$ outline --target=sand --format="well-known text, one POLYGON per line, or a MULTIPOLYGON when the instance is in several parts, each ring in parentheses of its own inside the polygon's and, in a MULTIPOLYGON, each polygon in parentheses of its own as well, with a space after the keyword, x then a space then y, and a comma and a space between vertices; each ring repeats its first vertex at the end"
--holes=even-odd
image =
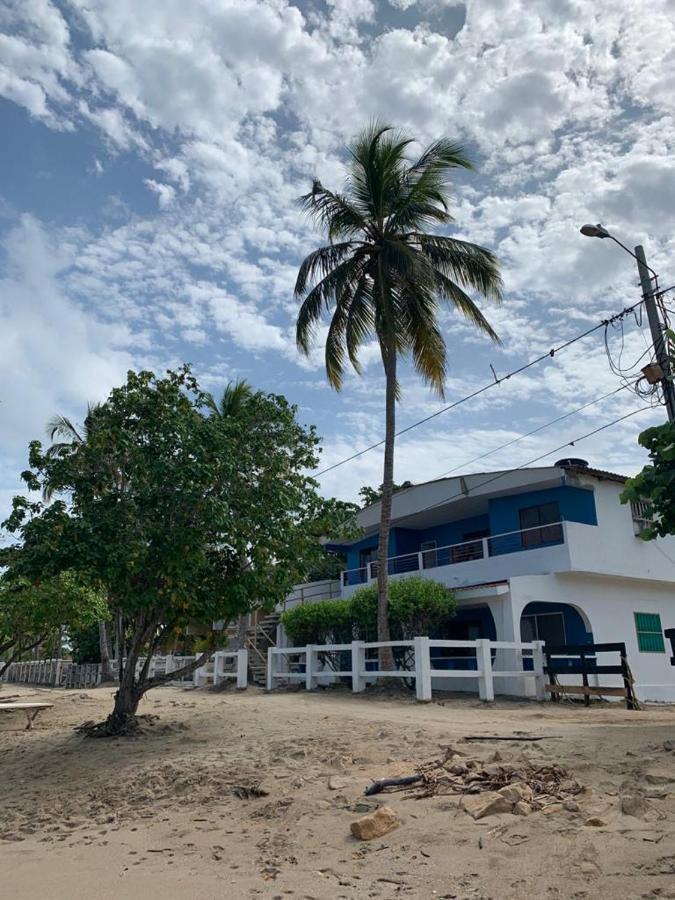
POLYGON ((160 717, 140 739, 90 740, 72 730, 85 719, 101 719, 110 708, 111 690, 53 691, 5 686, 1 692, 56 704, 40 715, 32 732, 23 731, 23 714, 0 716, 0 898, 59 900, 86 898, 279 898, 496 898, 675 898, 675 739, 675 707, 628 712, 616 705, 590 708, 503 701, 487 707, 471 697, 418 706, 410 697, 352 697, 347 691, 244 693, 158 688, 144 699, 140 712, 160 717), (407 792, 364 798, 363 789, 375 778, 411 773, 417 763, 437 757, 449 743, 468 758, 490 759, 497 749, 503 760, 561 764, 586 787, 575 809, 519 817, 506 813, 474 821, 451 795, 416 800, 407 792), (402 820, 399 828, 382 838, 363 843, 350 836, 350 822, 381 804, 390 806, 402 820), (537 743, 466 743, 464 735, 513 733, 555 736, 537 743), (648 798, 639 818, 620 811, 624 796, 648 798), (255 796, 257 784, 267 795, 255 796))

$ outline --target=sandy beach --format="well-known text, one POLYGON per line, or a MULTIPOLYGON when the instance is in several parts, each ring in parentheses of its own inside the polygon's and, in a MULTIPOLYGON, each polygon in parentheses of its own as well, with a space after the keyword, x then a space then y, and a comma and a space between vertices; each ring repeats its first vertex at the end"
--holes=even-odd
POLYGON ((372 898, 620 898, 675 897, 675 708, 661 706, 630 713, 616 705, 590 708, 501 701, 492 707, 467 698, 420 706, 407 697, 353 697, 346 691, 243 693, 165 688, 151 692, 142 703, 141 714, 154 717, 146 735, 138 739, 86 740, 72 729, 82 721, 102 719, 110 707, 112 689, 66 692, 4 686, 2 695, 55 703, 28 732, 19 713, 0 717, 0 893, 3 898, 58 900, 89 898, 372 898), (585 787, 568 810, 559 805, 521 817, 504 812, 475 821, 461 806, 459 796, 441 794, 418 800, 412 790, 363 797, 372 779, 409 774, 421 763, 439 757, 449 745, 456 751, 455 759, 561 765, 585 787), (350 822, 386 803, 400 816, 401 826, 381 839, 360 841, 350 835, 350 822), (468 735, 515 735, 547 736, 539 742, 467 742, 468 735), (632 816, 621 810, 626 797, 641 798, 632 816))

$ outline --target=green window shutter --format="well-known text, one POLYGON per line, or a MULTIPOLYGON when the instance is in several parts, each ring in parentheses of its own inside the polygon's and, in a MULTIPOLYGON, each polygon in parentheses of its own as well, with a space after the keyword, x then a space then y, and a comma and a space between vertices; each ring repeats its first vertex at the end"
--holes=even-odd
POLYGON ((665 643, 659 614, 643 613, 635 612, 634 614, 636 629, 638 646, 639 652, 650 652, 665 653, 665 643))

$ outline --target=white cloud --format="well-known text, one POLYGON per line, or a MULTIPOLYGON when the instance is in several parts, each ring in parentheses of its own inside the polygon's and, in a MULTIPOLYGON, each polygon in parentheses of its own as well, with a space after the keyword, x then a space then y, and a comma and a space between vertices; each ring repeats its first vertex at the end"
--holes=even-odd
POLYGON ((60 284, 62 273, 71 265, 78 246, 77 235, 71 244, 62 234, 59 244, 31 216, 24 216, 3 240, 7 274, 0 281, 0 382, 4 387, 0 404, 0 431, 4 463, 8 472, 4 483, 15 481, 17 473, 26 466, 25 455, 28 441, 34 438, 44 439, 47 420, 58 412, 80 418, 87 402, 103 399, 110 388, 122 380, 127 369, 135 364, 127 348, 133 341, 126 325, 103 323, 67 298, 60 284))
POLYGON ((170 185, 158 182, 152 179, 145 179, 144 182, 148 188, 156 194, 158 198, 159 209, 165 209, 173 203, 176 193, 174 188, 170 185))
MULTIPOLYGON (((645 241, 655 266, 672 270, 675 131, 673 118, 675 18, 672 0, 595 0, 468 0, 463 24, 456 36, 440 25, 438 10, 458 2, 333 0, 310 15, 285 0, 143 0, 79 0, 58 6, 48 0, 13 0, 0 10, 0 92, 54 128, 96 126, 111 157, 136 156, 145 166, 134 188, 156 193, 160 214, 124 217, 77 238, 77 250, 47 271, 34 298, 26 292, 27 271, 7 282, 33 311, 26 323, 40 338, 12 337, 22 349, 16 366, 47 337, 40 320, 58 330, 52 310, 60 310, 102 385, 117 371, 125 352, 177 356, 184 340, 212 374, 237 371, 239 352, 258 376, 264 362, 274 387, 312 371, 323 386, 321 341, 308 360, 298 356, 294 343, 292 292, 297 262, 321 238, 299 214, 296 200, 314 174, 338 188, 343 178, 341 145, 372 115, 412 128, 422 142, 444 133, 463 140, 476 158, 479 174, 457 176, 455 211, 461 236, 495 248, 504 264, 508 295, 503 308, 485 310, 506 342, 503 351, 493 347, 452 313, 442 316, 450 352, 449 399, 485 382, 492 362, 499 373, 639 297, 632 261, 615 246, 578 235, 583 221, 602 221, 628 244, 645 241), (419 14, 417 27, 387 27, 394 6, 397 23, 419 14), (83 39, 75 46, 69 33, 75 22, 83 39), (121 321, 133 324, 133 336, 118 328, 121 321), (52 298, 42 308, 35 296, 52 298)), ((541 419, 543 404, 556 411, 615 382, 598 347, 592 356, 572 352, 555 367, 503 385, 448 425, 402 442, 397 477, 418 477, 445 454, 461 462, 491 434, 514 433, 511 424, 541 419)), ((348 377, 340 400, 322 390, 312 413, 324 417, 333 456, 380 435, 382 398, 377 347, 369 344, 362 355, 369 378, 348 377), (348 440, 335 423, 344 412, 348 440)), ((406 369, 401 416, 414 417, 439 406, 406 369)), ((374 453, 327 485, 343 491, 357 479, 377 483, 379 460, 374 453)), ((29 220, 22 233, 53 262, 55 252, 45 232, 29 220)), ((64 400, 76 398, 70 364, 54 371, 64 400)), ((620 461, 621 449, 604 436, 594 446, 620 461)), ((90 384, 75 362, 76 380, 90 384)), ((11 259, 21 258, 13 237, 11 259)))

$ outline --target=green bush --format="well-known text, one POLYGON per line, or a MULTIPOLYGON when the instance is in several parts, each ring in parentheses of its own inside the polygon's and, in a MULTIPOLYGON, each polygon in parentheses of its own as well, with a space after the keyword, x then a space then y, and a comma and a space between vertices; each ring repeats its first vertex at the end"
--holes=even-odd
MULTIPOLYGON (((296 606, 282 614, 281 621, 293 645, 302 646, 309 644, 348 643, 354 640, 377 641, 377 586, 373 584, 359 589, 347 600, 329 600, 296 606)), ((451 620, 456 612, 456 601, 452 591, 440 583, 416 576, 391 581, 389 587, 391 640, 409 640, 416 636, 444 635, 451 620)))
POLYGON ((354 639, 350 605, 349 600, 328 600, 313 603, 298 605, 284 612, 281 617, 282 623, 293 645, 302 647, 307 644, 348 643, 354 639))

